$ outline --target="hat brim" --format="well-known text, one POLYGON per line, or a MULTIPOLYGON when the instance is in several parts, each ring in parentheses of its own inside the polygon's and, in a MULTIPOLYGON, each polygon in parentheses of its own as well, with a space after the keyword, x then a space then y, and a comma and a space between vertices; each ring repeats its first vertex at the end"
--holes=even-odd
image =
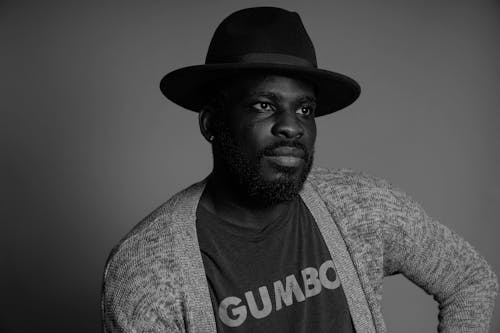
POLYGON ((294 77, 308 81, 315 86, 317 105, 315 116, 321 116, 338 111, 352 104, 360 96, 360 86, 356 81, 349 77, 338 73, 311 67, 281 64, 255 63, 231 63, 227 64, 209 64, 184 67, 173 71, 164 76, 160 83, 160 88, 163 94, 173 102, 189 110, 198 112, 205 106, 213 91, 210 84, 225 77, 238 76, 248 73, 257 73, 262 71, 266 73, 294 77))

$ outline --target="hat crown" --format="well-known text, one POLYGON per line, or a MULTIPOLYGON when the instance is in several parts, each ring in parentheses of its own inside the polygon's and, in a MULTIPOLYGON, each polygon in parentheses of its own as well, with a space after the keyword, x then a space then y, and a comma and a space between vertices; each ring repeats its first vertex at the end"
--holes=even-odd
POLYGON ((251 74, 263 73, 293 77, 312 83, 316 88, 316 97, 317 105, 315 116, 319 117, 342 109, 354 102, 360 94, 360 87, 354 80, 342 74, 318 68, 313 44, 304 27, 300 17, 297 13, 274 7, 254 7, 235 12, 224 19, 217 28, 210 43, 204 65, 196 65, 180 68, 165 75, 160 83, 160 89, 167 98, 186 109, 198 112, 204 108, 213 96, 214 90, 218 87, 215 83, 228 78, 251 74))
POLYGON ((255 7, 237 11, 230 15, 220 23, 213 36, 208 50, 205 63, 210 64, 222 63, 255 62, 294 63, 317 68, 317 64, 314 46, 302 23, 301 18, 297 13, 274 7, 255 7))

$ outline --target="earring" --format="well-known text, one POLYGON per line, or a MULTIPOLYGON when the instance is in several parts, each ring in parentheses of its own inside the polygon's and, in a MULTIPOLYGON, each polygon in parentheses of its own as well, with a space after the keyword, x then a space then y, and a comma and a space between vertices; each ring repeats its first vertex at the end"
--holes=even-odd
POLYGON ((212 142, 214 139, 215 138, 214 135, 210 135, 210 138, 209 136, 208 141, 212 142))

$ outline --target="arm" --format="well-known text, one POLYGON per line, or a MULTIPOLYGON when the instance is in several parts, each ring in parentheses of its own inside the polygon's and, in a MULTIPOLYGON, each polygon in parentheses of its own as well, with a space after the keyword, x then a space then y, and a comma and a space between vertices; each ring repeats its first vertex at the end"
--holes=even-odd
POLYGON ((175 273, 173 261, 161 255, 154 255, 154 242, 138 241, 131 239, 127 239, 111 255, 106 266, 103 283, 101 304, 103 333, 136 333, 184 332, 184 318, 185 314, 183 296, 180 280, 175 273))
POLYGON ((403 193, 390 189, 383 208, 386 218, 383 224, 384 246, 384 274, 389 275, 401 273, 432 296, 439 304, 439 332, 487 332, 492 314, 498 286, 497 278, 485 260, 466 241, 443 225, 429 218, 420 206, 403 193))

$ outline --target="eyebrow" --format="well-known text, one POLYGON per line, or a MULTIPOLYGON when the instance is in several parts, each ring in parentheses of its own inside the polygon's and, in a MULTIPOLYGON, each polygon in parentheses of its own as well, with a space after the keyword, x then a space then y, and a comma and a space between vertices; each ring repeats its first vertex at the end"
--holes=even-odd
POLYGON ((279 99, 279 98, 275 93, 264 91, 258 91, 250 93, 248 97, 267 97, 273 99, 279 99))
POLYGON ((301 101, 305 101, 309 102, 316 103, 316 99, 314 97, 306 95, 307 96, 303 96, 301 99, 301 101))
MULTIPOLYGON (((249 98, 256 97, 266 97, 275 100, 280 100, 283 98, 282 97, 274 93, 265 91, 258 91, 252 93, 248 96, 249 98)), ((311 102, 316 103, 316 99, 312 96, 308 95, 302 95, 304 96, 300 96, 296 99, 302 102, 311 102)))

